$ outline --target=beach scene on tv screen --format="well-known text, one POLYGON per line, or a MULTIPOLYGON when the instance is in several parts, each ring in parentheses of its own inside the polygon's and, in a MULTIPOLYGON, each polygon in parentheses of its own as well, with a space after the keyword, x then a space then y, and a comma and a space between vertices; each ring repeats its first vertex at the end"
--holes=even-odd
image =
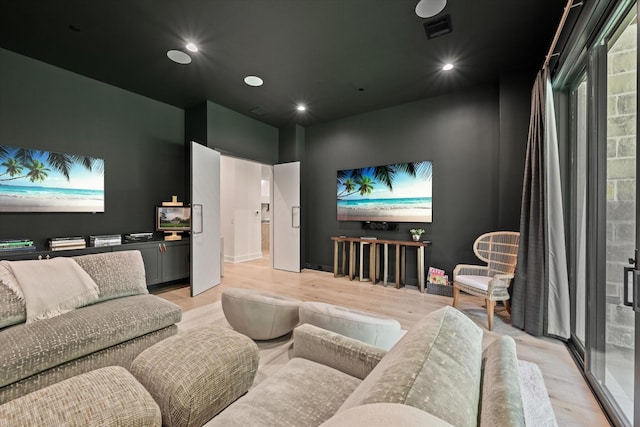
POLYGON ((432 222, 433 213, 432 192, 432 181, 433 169, 431 161, 420 161, 342 170, 337 172, 337 219, 341 221, 378 221, 401 222, 432 222))
POLYGON ((0 145, 0 212, 104 212, 104 159, 74 154, 52 152, 27 148, 0 145))

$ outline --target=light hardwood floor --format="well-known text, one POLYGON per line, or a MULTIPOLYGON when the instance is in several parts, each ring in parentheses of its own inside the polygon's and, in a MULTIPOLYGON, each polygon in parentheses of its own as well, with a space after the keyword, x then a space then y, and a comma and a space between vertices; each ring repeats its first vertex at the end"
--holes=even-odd
MULTIPOLYGON (((239 287, 267 291, 303 300, 321 301, 378 313, 398 320, 404 329, 410 329, 415 322, 426 314, 452 302, 452 298, 421 293, 414 287, 405 287, 398 289, 392 286, 374 285, 356 280, 350 281, 346 277, 334 278, 332 273, 304 269, 301 273, 290 273, 271 269, 266 259, 236 264, 226 263, 221 285, 192 298, 188 286, 177 286, 156 290, 154 293, 179 305, 186 311, 220 300, 221 291, 226 287, 239 287)), ((536 363, 541 368, 559 426, 609 426, 607 420, 563 343, 552 339, 533 337, 510 325, 508 312, 501 306, 497 306, 493 333, 486 332, 489 340, 496 334, 510 335, 516 340, 518 358, 536 363)), ((463 294, 458 307, 486 331, 486 311, 480 298, 463 294)))

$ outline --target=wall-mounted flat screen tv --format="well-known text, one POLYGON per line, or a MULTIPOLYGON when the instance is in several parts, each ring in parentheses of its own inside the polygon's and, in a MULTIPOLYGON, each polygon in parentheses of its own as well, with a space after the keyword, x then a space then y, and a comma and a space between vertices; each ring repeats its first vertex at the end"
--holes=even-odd
POLYGON ((337 220, 342 221, 430 222, 433 214, 432 191, 433 166, 431 161, 419 161, 417 162, 400 163, 343 170, 337 171, 337 220))
POLYGON ((69 153, 62 153, 19 147, 0 145, 0 212, 104 212, 104 159, 69 153))
POLYGON ((157 206, 156 212, 157 214, 157 225, 156 227, 157 231, 173 232, 182 231, 191 231, 191 207, 175 206, 157 206))

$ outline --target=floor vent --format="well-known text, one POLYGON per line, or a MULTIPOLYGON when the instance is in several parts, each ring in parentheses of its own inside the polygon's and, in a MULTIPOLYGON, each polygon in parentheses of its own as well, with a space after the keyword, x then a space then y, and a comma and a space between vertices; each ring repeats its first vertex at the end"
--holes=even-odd
POLYGON ((439 18, 428 21, 424 23, 425 31, 428 39, 432 39, 438 37, 451 33, 452 31, 451 19, 449 13, 439 18))

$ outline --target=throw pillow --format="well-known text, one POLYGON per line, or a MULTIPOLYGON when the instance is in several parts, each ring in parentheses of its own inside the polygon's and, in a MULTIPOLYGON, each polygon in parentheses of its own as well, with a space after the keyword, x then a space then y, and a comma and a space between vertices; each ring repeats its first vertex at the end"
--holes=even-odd
POLYGON ((140 251, 121 251, 99 254, 95 254, 72 257, 89 275, 97 283, 99 290, 99 297, 98 301, 103 301, 126 296, 144 294, 148 294, 144 264, 140 251))
POLYGON ((26 322, 26 307, 22 293, 13 275, 1 261, 0 264, 0 329, 17 324, 26 322))

